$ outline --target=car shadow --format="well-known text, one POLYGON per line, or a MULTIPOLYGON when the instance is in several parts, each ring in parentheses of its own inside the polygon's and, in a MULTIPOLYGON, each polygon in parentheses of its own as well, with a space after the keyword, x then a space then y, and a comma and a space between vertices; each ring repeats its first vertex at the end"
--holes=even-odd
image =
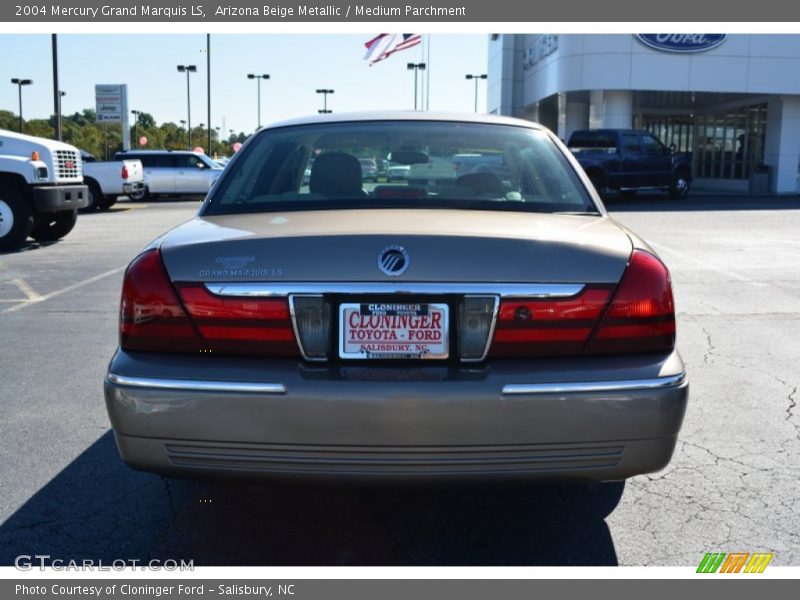
POLYGON ((615 194, 604 197, 603 202, 610 213, 619 212, 683 212, 706 211, 747 211, 770 210, 800 210, 800 196, 705 195, 700 193, 694 193, 683 199, 671 199, 661 192, 638 193, 634 198, 625 198, 615 194))
POLYGON ((7 250, 0 250, 0 255, 10 254, 14 254, 37 250, 39 249, 48 247, 59 243, 61 239, 43 242, 37 241, 29 238, 18 248, 7 250))
POLYGON ((195 565, 617 565, 617 556, 605 517, 616 508, 624 489, 624 482, 589 487, 580 485, 478 484, 392 485, 337 483, 246 482, 233 480, 202 481, 170 479, 131 470, 118 458, 113 436, 109 430, 0 525, 0 565, 13 565, 17 555, 50 555, 50 559, 75 560, 160 559, 193 560, 195 565))

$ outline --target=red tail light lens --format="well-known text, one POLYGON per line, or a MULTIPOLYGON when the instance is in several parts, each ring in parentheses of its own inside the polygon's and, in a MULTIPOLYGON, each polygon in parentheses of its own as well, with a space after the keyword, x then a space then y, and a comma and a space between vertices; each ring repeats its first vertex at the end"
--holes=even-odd
POLYGON ((121 174, 123 180, 127 180, 129 176, 129 173, 126 165, 123 165, 121 174))
POLYGON ((609 307, 597 331, 585 349, 585 353, 595 354, 658 351, 673 350, 675 343, 675 328, 674 305, 669 271, 659 259, 645 251, 635 250, 609 307))
POLYGON ((120 310, 120 346, 128 350, 176 351, 187 352, 201 351, 203 345, 176 296, 163 264, 158 250, 150 250, 137 257, 127 269, 124 277, 120 310))
POLYGON ((501 303, 491 350, 491 357, 551 356, 578 355, 586 343, 611 295, 611 286, 587 286, 578 296, 564 299, 539 299, 505 300, 501 303))
POLYGON ((298 349, 293 332, 287 299, 268 299, 230 298, 212 295, 201 283, 177 284, 178 295, 169 278, 158 250, 151 250, 140 255, 127 269, 123 284, 120 325, 120 344, 123 349, 171 352, 208 352, 224 354, 250 354, 293 357, 298 355, 298 349))
POLYGON ((298 348, 293 331, 287 299, 227 297, 217 296, 209 292, 202 283, 184 283, 177 286, 181 298, 193 322, 197 327, 207 348, 213 352, 232 354, 252 354, 276 356, 298 356, 298 348))

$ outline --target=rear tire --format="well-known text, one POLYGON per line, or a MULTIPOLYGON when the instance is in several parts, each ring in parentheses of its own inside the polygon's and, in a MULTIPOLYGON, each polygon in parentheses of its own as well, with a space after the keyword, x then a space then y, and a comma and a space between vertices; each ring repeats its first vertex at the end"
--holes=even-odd
POLYGON ((0 185, 0 250, 15 250, 22 246, 29 235, 33 224, 33 213, 31 204, 26 196, 19 188, 8 185, 0 185))
POLYGON ((128 194, 128 198, 132 201, 143 201, 147 199, 149 195, 149 191, 147 187, 143 185, 143 187, 139 189, 128 194))
POLYGON ((55 241, 61 238, 70 232, 74 227, 77 220, 77 209, 50 213, 45 213, 38 216, 37 222, 34 226, 30 235, 38 241, 43 242, 55 241))
POLYGON ((87 206, 79 210, 86 213, 102 210, 102 199, 103 197, 101 189, 97 183, 93 180, 87 180, 86 183, 88 190, 88 198, 89 202, 87 206))
POLYGON ((604 179, 601 174, 596 172, 588 173, 589 178, 597 193, 603 199, 606 191, 604 179))
POLYGON ((674 175, 669 191, 669 196, 674 199, 681 199, 687 197, 690 186, 688 176, 684 173, 678 173, 674 175))
POLYGON ((116 204, 117 200, 117 196, 107 195, 102 198, 100 206, 100 210, 109 210, 112 206, 116 204))

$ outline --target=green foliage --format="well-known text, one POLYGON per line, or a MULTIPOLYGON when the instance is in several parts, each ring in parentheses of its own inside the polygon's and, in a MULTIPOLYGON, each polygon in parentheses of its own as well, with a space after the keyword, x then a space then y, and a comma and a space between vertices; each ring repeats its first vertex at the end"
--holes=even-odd
MULTIPOLYGON (((114 154, 122 149, 122 129, 119 123, 97 123, 94 109, 85 109, 81 112, 62 116, 62 140, 94 155, 100 160, 113 159, 114 154), (106 154, 106 143, 109 149, 106 154)), ((181 150, 189 148, 186 127, 168 121, 158 126, 152 114, 141 112, 136 120, 136 124, 131 126, 130 136, 131 148, 139 149, 139 139, 143 136, 147 138, 147 143, 140 148, 181 150)), ((24 134, 53 139, 55 135, 55 120, 52 116, 48 119, 36 119, 26 120, 24 124, 24 134)), ((212 129, 212 150, 209 155, 229 156, 233 154, 232 144, 238 141, 243 143, 247 136, 244 132, 230 136, 224 140, 219 139, 218 132, 212 129)), ((19 131, 19 116, 10 111, 0 109, 0 129, 19 131)), ((192 127, 192 147, 200 146, 206 149, 208 132, 206 128, 192 127)))

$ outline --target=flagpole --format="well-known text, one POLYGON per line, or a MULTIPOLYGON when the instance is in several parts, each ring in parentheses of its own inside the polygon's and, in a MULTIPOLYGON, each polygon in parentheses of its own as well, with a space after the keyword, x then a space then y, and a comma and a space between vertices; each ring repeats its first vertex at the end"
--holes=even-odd
MULTIPOLYGON (((424 110, 426 94, 427 87, 424 75, 421 84, 421 101, 420 103, 423 110, 424 110)), ((425 50, 427 43, 426 36, 422 34, 421 38, 422 38, 420 47, 421 51, 420 62, 425 62, 425 50)))
POLYGON ((431 34, 428 34, 426 43, 427 57, 426 64, 427 62, 426 79, 427 79, 426 86, 426 111, 430 111, 430 45, 430 40, 431 34))

